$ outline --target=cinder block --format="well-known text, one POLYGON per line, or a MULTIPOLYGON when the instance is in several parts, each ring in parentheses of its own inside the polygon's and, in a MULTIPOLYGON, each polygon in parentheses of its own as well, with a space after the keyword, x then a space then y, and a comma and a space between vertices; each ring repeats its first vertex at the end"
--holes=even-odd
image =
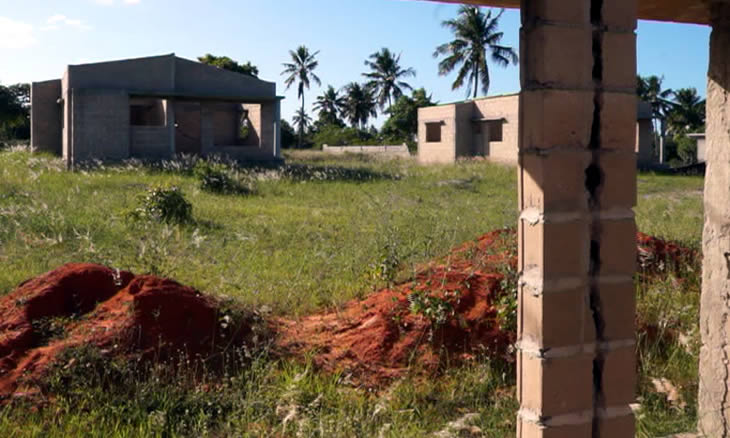
POLYGON ((600 270, 599 274, 603 276, 609 276, 614 275, 631 277, 636 271, 636 254, 637 250, 636 243, 636 227, 634 219, 603 220, 600 223, 600 270))
POLYGON ((520 147, 523 149, 564 147, 569 148, 588 148, 590 141, 594 110, 594 93, 590 91, 552 90, 523 90, 520 101, 522 116, 521 138, 520 147))
MULTIPOLYGON (((591 437, 592 429, 592 423, 588 423, 573 425, 568 425, 548 427, 530 422, 522 420, 518 422, 518 429, 517 438, 584 438, 591 437)), ((615 438, 611 434, 606 437, 615 438)))
POLYGON ((601 111, 601 148, 606 150, 635 151, 636 145, 638 101, 636 95, 632 93, 624 93, 606 92, 602 94, 601 111))
POLYGON ((603 335, 604 341, 617 341, 634 339, 635 335, 635 323, 636 307, 635 288, 633 282, 629 281, 619 283, 601 282, 597 285, 600 298, 601 308, 601 313, 604 325, 603 335))
POLYGON ((602 379, 602 389, 604 406, 611 407, 627 406, 636 401, 636 387, 637 383, 636 370, 636 353, 634 345, 604 352, 604 357, 602 379))
POLYGON ((544 153, 530 152, 523 154, 521 171, 522 177, 522 186, 519 192, 521 208, 536 208, 541 211, 550 213, 561 212, 587 211, 588 207, 589 194, 585 186, 585 171, 591 160, 591 154, 586 150, 555 150, 544 153))
POLYGON ((582 413, 593 409, 593 355, 583 354, 561 358, 541 359, 521 352, 521 383, 519 395, 522 408, 538 413, 542 416, 552 416, 582 413))
POLYGON ((573 24, 582 24, 586 25, 590 24, 590 2, 582 0, 562 0, 558 2, 551 0, 535 0, 527 4, 522 9, 524 25, 534 21, 548 21, 573 24))
POLYGON ((601 170, 602 179, 602 183, 597 193, 600 210, 623 209, 629 210, 637 205, 637 158, 635 153, 631 151, 622 152, 614 151, 605 151, 600 154, 599 166, 601 170))
POLYGON ((521 247, 526 270, 534 267, 538 269, 545 280, 552 280, 565 278, 586 277, 589 267, 589 255, 590 243, 588 222, 584 219, 574 221, 558 223, 539 223, 532 225, 524 220, 520 221, 522 240, 521 247))
POLYGON ((546 88, 575 88, 584 89, 592 86, 593 82, 592 72, 593 68, 592 37, 592 29, 588 27, 565 27, 545 24, 536 26, 535 28, 523 30, 523 37, 521 41, 524 43, 523 73, 522 78, 530 85, 536 85, 546 88))
POLYGON ((587 303, 587 286, 573 290, 556 292, 552 291, 542 295, 536 296, 528 290, 523 291, 521 312, 522 328, 522 338, 532 341, 542 348, 549 348, 581 345, 584 341, 584 324, 593 324, 592 319, 585 320, 587 303))
POLYGON ((604 25, 610 29, 635 30, 637 26, 638 6, 637 0, 612 0, 610 1, 603 1, 602 20, 604 25))
POLYGON ((612 418, 599 418, 599 437, 616 438, 632 438, 636 436, 635 423, 635 419, 633 414, 628 414, 630 415, 612 418))
POLYGON ((603 77, 603 86, 607 88, 621 88, 629 90, 634 90, 636 86, 637 58, 636 51, 636 34, 632 32, 604 32, 602 37, 603 77))

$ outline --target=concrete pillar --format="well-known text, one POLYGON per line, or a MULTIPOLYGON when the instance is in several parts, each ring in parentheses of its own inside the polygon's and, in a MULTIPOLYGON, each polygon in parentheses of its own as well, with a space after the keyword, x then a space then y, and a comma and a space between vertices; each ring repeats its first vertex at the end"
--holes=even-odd
POLYGON ((704 196, 705 218, 703 240, 703 274, 700 325, 702 340, 700 355, 699 410, 699 429, 706 437, 727 437, 730 433, 730 347, 728 343, 730 324, 728 307, 730 303, 730 106, 728 102, 730 96, 730 4, 718 3, 711 8, 712 33, 710 40, 710 61, 708 77, 707 100, 706 159, 707 167, 704 196))
POLYGON ((277 159, 281 158, 281 126, 280 122, 281 116, 281 100, 277 99, 275 104, 274 123, 274 158, 277 159))
POLYGON ((635 93, 637 0, 522 0, 519 162, 519 259, 521 274, 519 301, 518 395, 520 402, 517 436, 521 438, 574 437, 626 438, 635 436, 634 418, 629 406, 635 399, 634 287, 635 251, 636 156, 635 152, 637 105, 635 93))
POLYGON ((169 144, 170 148, 169 153, 170 157, 174 157, 176 153, 176 141, 175 114, 174 107, 175 109, 174 99, 165 99, 163 103, 164 107, 165 119, 165 125, 168 130, 169 144))

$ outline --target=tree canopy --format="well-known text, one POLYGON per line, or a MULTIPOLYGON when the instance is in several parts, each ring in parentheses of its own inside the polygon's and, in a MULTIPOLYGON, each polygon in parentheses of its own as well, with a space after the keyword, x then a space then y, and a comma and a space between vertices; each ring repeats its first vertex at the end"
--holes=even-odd
POLYGON ((433 54, 434 58, 443 57, 438 66, 439 75, 444 76, 458 69, 457 76, 451 87, 455 90, 466 85, 467 89, 467 96, 473 92, 473 98, 477 97, 479 90, 487 96, 491 82, 489 70, 488 59, 499 66, 506 67, 511 63, 516 65, 518 61, 518 55, 514 49, 500 44, 504 34, 498 31, 500 18, 505 10, 501 10, 493 16, 493 10, 488 10, 486 14, 478 7, 470 6, 461 6, 457 18, 443 21, 442 26, 450 30, 454 37, 452 41, 438 46, 433 54))
POLYGON ((396 100, 403 95, 403 90, 412 90, 412 86, 403 79, 416 76, 416 71, 412 68, 404 68, 400 66, 400 59, 401 55, 396 55, 387 48, 382 48, 381 50, 370 55, 369 59, 365 61, 365 65, 369 67, 370 71, 362 75, 369 79, 366 85, 372 90, 377 102, 381 109, 385 108, 386 103, 389 108, 392 104, 393 100, 396 100))
POLYGON ((198 61, 202 63, 238 73, 245 74, 254 77, 258 77, 259 72, 258 68, 248 61, 244 64, 239 63, 226 56, 217 56, 210 54, 206 54, 198 58, 198 61))

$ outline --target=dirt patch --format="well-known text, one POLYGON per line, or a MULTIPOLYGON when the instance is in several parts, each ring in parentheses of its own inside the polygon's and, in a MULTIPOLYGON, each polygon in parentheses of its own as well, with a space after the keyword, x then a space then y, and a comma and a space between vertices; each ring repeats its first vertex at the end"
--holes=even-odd
POLYGON ((176 356, 199 357, 208 359, 232 342, 244 342, 252 332, 252 326, 229 327, 221 323, 222 311, 219 301, 174 281, 150 276, 135 276, 131 273, 91 264, 68 264, 21 284, 16 290, 0 300, 0 311, 3 315, 3 321, 0 325, 0 394, 11 393, 38 379, 63 350, 74 347, 94 345, 111 354, 164 360, 176 356))
POLYGON ((349 302, 341 311, 309 316, 297 321, 278 320, 278 347, 287 353, 298 355, 313 352, 313 361, 323 369, 347 373, 356 384, 377 385, 414 369, 431 373, 448 363, 455 363, 481 352, 508 357, 507 348, 514 340, 514 332, 501 329, 495 304, 501 295, 504 275, 498 271, 499 266, 516 265, 516 256, 504 246, 515 239, 512 231, 496 231, 454 249, 449 256, 422 269, 412 281, 374 293, 362 301, 349 302))
MULTIPOLYGON (((338 311, 322 313, 295 320, 279 318, 264 322, 251 315, 230 312, 223 302, 172 280, 120 271, 93 264, 68 264, 21 284, 16 290, 0 299, 0 397, 32 387, 63 351, 73 347, 92 345, 109 355, 160 360, 184 356, 210 362, 228 348, 254 344, 260 334, 274 340, 273 353, 288 357, 310 357, 320 369, 343 372, 355 384, 377 386, 410 372, 431 373, 483 353, 511 360, 509 348, 515 340, 514 321, 509 322, 509 313, 515 314, 514 296, 517 276, 516 236, 514 230, 502 230, 489 233, 456 248, 445 257, 426 265, 409 281, 374 293, 362 300, 350 302, 338 311)), ((690 253, 677 245, 639 234, 637 238, 641 266, 680 265, 690 253)))
POLYGON ((637 235, 637 243, 639 271, 643 273, 652 274, 662 273, 667 271, 672 272, 676 275, 681 276, 684 271, 683 267, 699 268, 700 254, 695 250, 683 247, 675 242, 667 241, 639 232, 637 235))

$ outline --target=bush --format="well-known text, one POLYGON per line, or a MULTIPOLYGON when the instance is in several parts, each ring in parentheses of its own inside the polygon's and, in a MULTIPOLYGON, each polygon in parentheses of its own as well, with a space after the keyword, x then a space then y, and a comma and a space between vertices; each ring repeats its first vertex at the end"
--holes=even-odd
POLYGON ((205 161, 200 161, 195 165, 194 174, 200 181, 200 188, 205 191, 216 193, 228 193, 234 191, 235 187, 235 183, 228 173, 228 169, 222 164, 205 161))
POLYGON ((340 127, 336 125, 325 125, 314 135, 313 140, 315 149, 321 149, 324 144, 332 146, 365 145, 376 145, 379 143, 378 139, 369 132, 349 127, 340 127))
POLYGON ((175 186, 167 187, 159 186, 155 186, 148 189, 145 193, 141 195, 139 201, 140 205, 132 212, 133 217, 137 219, 150 220, 160 222, 179 224, 192 222, 192 204, 186 200, 181 190, 175 186))

